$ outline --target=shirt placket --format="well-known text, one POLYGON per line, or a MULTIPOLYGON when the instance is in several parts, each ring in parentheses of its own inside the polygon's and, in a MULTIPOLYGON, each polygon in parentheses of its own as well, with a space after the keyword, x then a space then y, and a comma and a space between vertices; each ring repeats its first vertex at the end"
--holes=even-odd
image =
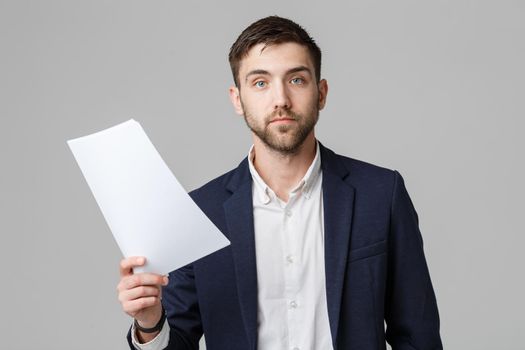
POLYGON ((298 197, 298 193, 292 193, 287 204, 283 206, 282 218, 283 226, 283 232, 285 245, 283 261, 285 274, 285 292, 287 313, 288 333, 289 331, 288 343, 285 348, 291 350, 298 349, 297 345, 300 339, 301 321, 301 315, 302 301, 300 295, 300 258, 298 249, 301 245, 299 244, 300 234, 297 229, 298 228, 296 220, 294 218, 294 211, 298 197))

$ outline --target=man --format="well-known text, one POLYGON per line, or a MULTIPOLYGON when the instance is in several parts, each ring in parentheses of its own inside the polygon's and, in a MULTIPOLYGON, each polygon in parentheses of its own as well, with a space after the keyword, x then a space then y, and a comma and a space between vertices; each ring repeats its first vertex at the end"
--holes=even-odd
POLYGON ((204 332, 208 350, 285 349, 385 349, 387 341, 394 350, 413 349, 442 349, 437 306, 423 251, 417 216, 399 173, 336 154, 319 143, 315 137, 314 129, 320 110, 325 106, 328 87, 326 80, 320 78, 321 52, 311 37, 297 24, 287 19, 274 16, 257 21, 244 30, 232 47, 229 56, 235 83, 230 89, 230 97, 236 112, 243 116, 253 135, 253 145, 247 158, 235 169, 192 192, 191 196, 203 211, 231 241, 231 245, 169 274, 169 278, 153 274, 133 274, 131 268, 145 264, 145 257, 133 257, 122 260, 119 295, 124 311, 136 319, 127 337, 130 347, 140 349, 197 349, 199 340, 204 332))

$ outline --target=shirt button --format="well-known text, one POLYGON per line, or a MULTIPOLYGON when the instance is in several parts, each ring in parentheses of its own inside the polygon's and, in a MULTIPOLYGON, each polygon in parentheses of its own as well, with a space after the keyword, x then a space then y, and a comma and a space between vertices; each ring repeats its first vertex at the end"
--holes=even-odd
POLYGON ((287 217, 291 217, 292 216, 292 212, 290 210, 286 210, 285 213, 285 214, 287 217))
POLYGON ((292 263, 294 262, 294 258, 293 255, 288 255, 286 258, 286 259, 288 263, 292 263))
POLYGON ((297 308, 298 305, 296 301, 291 301, 289 305, 291 306, 289 307, 293 309, 297 308))

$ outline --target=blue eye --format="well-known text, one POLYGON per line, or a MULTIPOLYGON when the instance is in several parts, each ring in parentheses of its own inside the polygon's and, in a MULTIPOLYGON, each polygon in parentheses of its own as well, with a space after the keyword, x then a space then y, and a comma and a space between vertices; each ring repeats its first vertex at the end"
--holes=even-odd
POLYGON ((266 83, 263 81, 257 81, 255 84, 255 86, 260 88, 265 87, 266 83))
POLYGON ((292 84, 303 84, 304 82, 305 81, 301 78, 294 78, 291 80, 292 84))

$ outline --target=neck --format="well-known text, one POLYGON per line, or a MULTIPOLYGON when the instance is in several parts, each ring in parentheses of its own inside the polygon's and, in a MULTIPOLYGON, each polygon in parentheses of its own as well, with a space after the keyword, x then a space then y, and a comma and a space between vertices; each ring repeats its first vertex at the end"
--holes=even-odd
POLYGON ((315 156, 316 152, 316 142, 313 130, 296 152, 292 154, 283 154, 270 149, 256 137, 254 137, 254 146, 255 158, 253 164, 258 173, 264 181, 275 193, 279 198, 286 202, 288 201, 289 193, 305 175, 315 156))

